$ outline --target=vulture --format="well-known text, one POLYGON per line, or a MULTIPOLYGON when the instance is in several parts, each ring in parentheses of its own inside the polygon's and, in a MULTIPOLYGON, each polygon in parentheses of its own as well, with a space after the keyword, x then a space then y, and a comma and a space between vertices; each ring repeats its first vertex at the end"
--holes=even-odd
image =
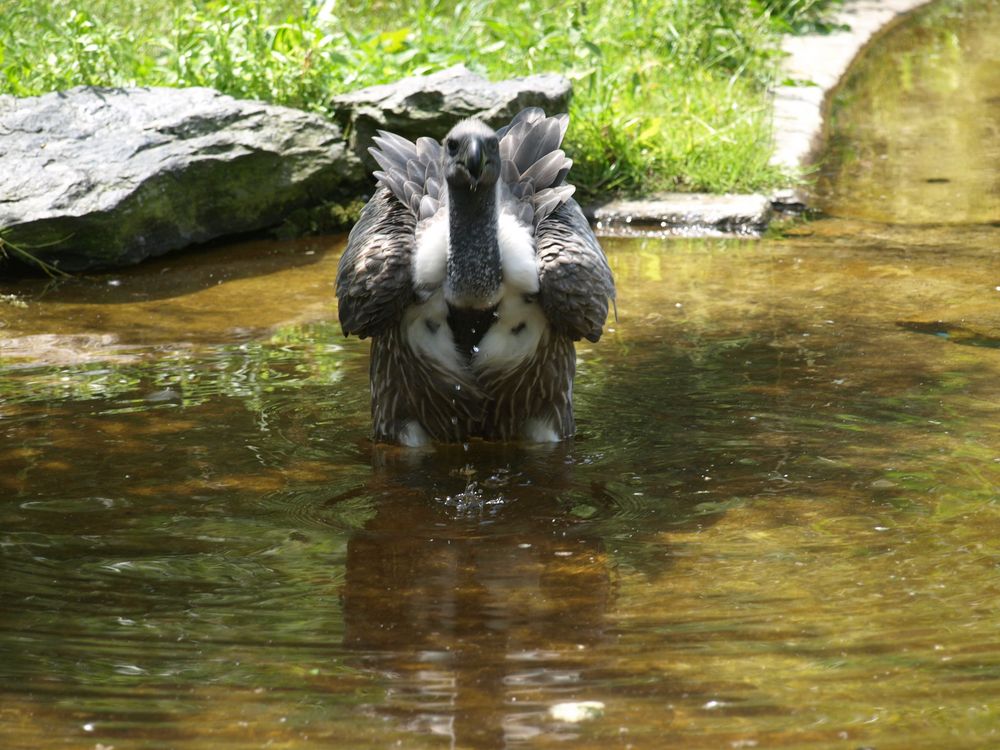
POLYGON ((462 120, 440 142, 425 136, 414 141, 380 130, 370 151, 379 166, 376 189, 353 228, 338 267, 336 290, 343 334, 371 337, 370 378, 374 440, 413 447, 435 442, 465 442, 472 438, 555 442, 574 435, 572 392, 576 361, 575 340, 598 341, 616 291, 607 259, 565 180, 572 163, 560 148, 568 123, 568 115, 547 116, 540 108, 527 108, 496 132, 478 119, 462 120))

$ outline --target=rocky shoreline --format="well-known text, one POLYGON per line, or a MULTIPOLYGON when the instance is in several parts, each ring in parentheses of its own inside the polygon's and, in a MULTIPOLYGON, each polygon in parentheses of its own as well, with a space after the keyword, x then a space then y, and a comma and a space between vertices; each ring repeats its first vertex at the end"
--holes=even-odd
MULTIPOLYGON (((385 129, 413 138, 422 135, 441 137, 456 119, 475 115, 499 126, 525 106, 539 106, 551 112, 567 110, 572 88, 564 77, 549 74, 492 83, 460 66, 432 75, 350 93, 333 99, 334 120, 288 108, 237 100, 208 89, 79 89, 29 98, 0 97, 0 247, 23 248, 44 263, 68 272, 123 266, 198 243, 275 226, 315 207, 345 204, 370 190, 368 146, 376 129, 385 129)), ((848 0, 833 21, 842 31, 785 38, 784 83, 774 93, 774 163, 795 172, 809 165, 819 149, 828 97, 859 53, 878 35, 929 0, 848 0)), ((767 195, 658 194, 644 200, 612 201, 586 208, 600 234, 631 234, 755 236, 765 229, 776 211, 806 209, 809 196, 800 188, 791 188, 767 195)))
POLYGON ((524 107, 539 106, 551 112, 567 111, 571 89, 569 81, 557 75, 540 75, 494 83, 459 66, 426 77, 405 79, 391 85, 373 87, 334 99, 334 121, 299 110, 232 98, 207 88, 81 88, 29 98, 0 97, 0 247, 24 252, 54 270, 76 272, 129 265, 198 243, 274 227, 299 213, 350 203, 371 190, 369 146, 376 129, 386 129, 407 136, 443 137, 454 120, 476 115, 499 127, 524 107))

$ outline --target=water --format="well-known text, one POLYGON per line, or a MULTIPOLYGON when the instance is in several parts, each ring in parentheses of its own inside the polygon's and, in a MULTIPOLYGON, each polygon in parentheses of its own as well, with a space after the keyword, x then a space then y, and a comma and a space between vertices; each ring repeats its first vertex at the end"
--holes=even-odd
POLYGON ((853 70, 834 101, 829 156, 818 186, 828 213, 839 216, 908 225, 997 223, 1000 211, 1000 85, 1000 4, 995 0, 946 0, 935 3, 879 42, 876 53, 853 70))
MULTIPOLYGON (((576 396, 580 437, 553 448, 480 444, 415 453, 368 442, 367 343, 342 338, 336 323, 332 284, 342 237, 278 244, 267 241, 163 259, 128 271, 49 287, 40 281, 5 285, 26 307, 0 301, 0 746, 5 748, 993 748, 1000 734, 1000 243, 995 191, 940 214, 941 184, 871 169, 869 186, 838 155, 820 185, 832 217, 795 227, 769 240, 607 240, 619 288, 618 319, 599 344, 581 346, 576 396), (604 706, 577 722, 562 721, 549 710, 560 703, 596 701, 604 706), (889 209, 872 194, 907 195, 889 209)), ((890 65, 914 38, 933 45, 950 30, 960 72, 970 59, 996 54, 968 39, 988 38, 989 2, 900 30, 886 41, 890 65)), ((964 184, 989 185, 1000 160, 987 140, 978 156, 950 173, 964 184)), ((914 160, 942 148, 935 129, 905 135, 914 160)), ((862 128, 867 106, 840 105, 838 128, 862 128)))

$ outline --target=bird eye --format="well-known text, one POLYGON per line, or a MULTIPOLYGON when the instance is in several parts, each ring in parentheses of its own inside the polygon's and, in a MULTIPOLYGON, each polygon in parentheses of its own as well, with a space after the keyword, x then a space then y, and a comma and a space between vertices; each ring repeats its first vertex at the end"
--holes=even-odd
POLYGON ((450 155, 456 155, 458 151, 459 147, 458 141, 453 138, 449 138, 446 142, 446 146, 447 150, 450 155))

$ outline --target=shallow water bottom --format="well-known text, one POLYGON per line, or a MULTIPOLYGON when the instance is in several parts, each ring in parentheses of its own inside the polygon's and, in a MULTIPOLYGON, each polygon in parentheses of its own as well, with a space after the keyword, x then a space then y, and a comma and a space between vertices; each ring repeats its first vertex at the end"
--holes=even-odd
POLYGON ((428 747, 721 748, 974 748, 997 744, 1000 683, 1000 276, 995 261, 997 227, 895 229, 876 224, 820 220, 773 240, 607 240, 619 289, 618 316, 600 343, 580 346, 576 398, 580 435, 550 448, 480 443, 415 452, 368 442, 367 343, 340 336, 331 284, 342 239, 236 246, 55 286, 38 281, 6 285, 0 344, 0 746, 12 748, 428 747), (601 704, 576 716, 552 707, 583 700, 601 704))

